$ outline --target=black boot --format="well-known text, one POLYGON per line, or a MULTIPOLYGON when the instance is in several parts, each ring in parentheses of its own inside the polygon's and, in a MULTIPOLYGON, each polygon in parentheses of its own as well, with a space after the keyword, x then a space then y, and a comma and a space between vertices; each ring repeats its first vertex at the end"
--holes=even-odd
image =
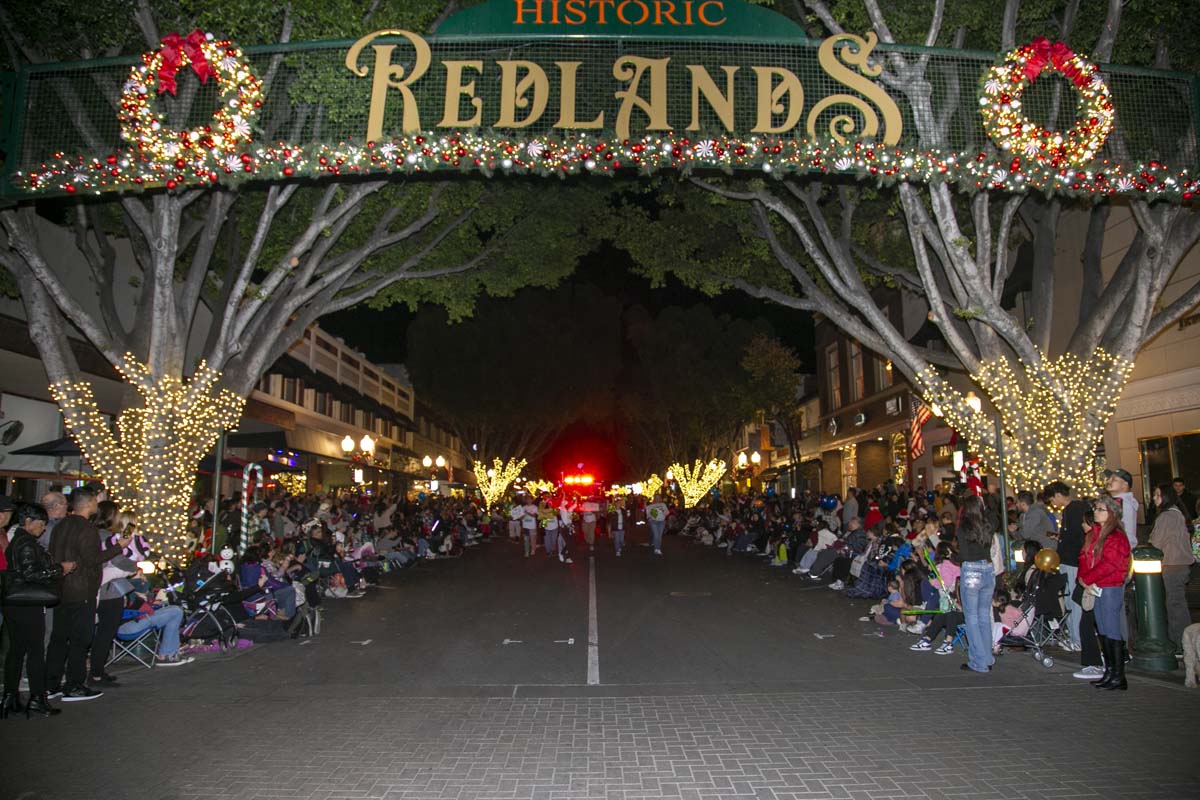
POLYGON ((1125 674, 1126 658, 1127 647, 1124 640, 1113 640, 1110 644, 1114 658, 1114 674, 1108 685, 1102 687, 1108 690, 1127 690, 1128 686, 1125 674))
POLYGON ((25 708, 21 702, 19 692, 15 692, 10 694, 6 693, 0 701, 0 707, 2 707, 5 715, 9 712, 16 714, 23 712, 25 708))
POLYGON ((1104 665, 1104 672, 1101 678, 1095 681, 1091 681, 1092 685, 1098 688, 1103 688, 1111 680, 1113 671, 1113 664, 1110 651, 1109 639, 1102 635, 1098 635, 1102 657, 1104 665))
POLYGON ((288 632, 293 640, 299 637, 301 628, 307 614, 306 610, 301 610, 296 613, 288 624, 288 632))
POLYGON ((46 694, 44 693, 36 696, 31 696, 26 706, 26 717, 28 718, 32 715, 39 715, 45 717, 61 714, 61 709, 55 708, 51 706, 46 694))

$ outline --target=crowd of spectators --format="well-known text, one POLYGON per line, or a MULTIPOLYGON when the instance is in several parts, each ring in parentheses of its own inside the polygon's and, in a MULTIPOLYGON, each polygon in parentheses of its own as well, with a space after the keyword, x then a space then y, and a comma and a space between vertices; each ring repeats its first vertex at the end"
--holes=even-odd
POLYGON ((138 515, 108 499, 101 484, 75 488, 68 496, 52 490, 37 504, 16 505, 0 496, 0 568, 6 576, 1 630, 4 687, 0 699, 0 719, 15 713, 53 717, 62 711, 52 703, 95 700, 123 681, 108 670, 123 643, 157 631, 147 666, 172 667, 193 663, 195 653, 318 632, 323 601, 361 598, 386 572, 412 568, 422 561, 457 557, 489 533, 494 522, 475 502, 441 496, 410 504, 399 497, 354 495, 275 495, 253 505, 245 515, 238 497, 219 502, 214 542, 212 503, 195 498, 188 531, 189 559, 179 564, 155 551, 139 531, 138 515))

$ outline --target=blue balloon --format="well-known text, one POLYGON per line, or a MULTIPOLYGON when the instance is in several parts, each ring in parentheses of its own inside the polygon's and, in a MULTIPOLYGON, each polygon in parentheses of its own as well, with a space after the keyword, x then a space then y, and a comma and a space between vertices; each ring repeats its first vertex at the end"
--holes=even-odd
POLYGON ((936 493, 931 490, 926 492, 926 500, 929 502, 933 502, 936 497, 936 493))
POLYGON ((418 495, 418 500, 423 502, 426 498, 426 494, 423 492, 419 492, 418 495))

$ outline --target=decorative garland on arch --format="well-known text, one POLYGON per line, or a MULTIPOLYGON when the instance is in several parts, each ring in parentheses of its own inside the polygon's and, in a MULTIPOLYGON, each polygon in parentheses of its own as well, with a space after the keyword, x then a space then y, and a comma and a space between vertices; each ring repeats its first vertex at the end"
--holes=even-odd
POLYGON ((225 183, 445 171, 565 177, 584 174, 612 175, 632 171, 640 173, 757 170, 776 177, 798 174, 841 176, 888 186, 900 183, 952 184, 965 191, 994 190, 1100 198, 1114 196, 1193 201, 1200 185, 1187 171, 1174 171, 1157 161, 1128 167, 1095 157, 1114 123, 1111 97, 1094 64, 1061 45, 1041 38, 1002 57, 983 77, 980 99, 985 128, 1010 153, 960 152, 889 147, 869 142, 815 141, 764 136, 698 136, 649 134, 639 139, 623 140, 584 133, 519 138, 495 131, 431 131, 378 142, 345 141, 334 144, 257 143, 252 137, 252 122, 263 101, 260 83, 237 46, 197 30, 185 37, 172 33, 132 71, 121 101, 122 132, 133 148, 97 158, 59 153, 33 170, 15 172, 15 180, 24 191, 49 194, 183 188, 225 183), (1043 129, 1019 115, 1021 93, 1048 66, 1071 79, 1084 98, 1083 112, 1075 127, 1065 135, 1043 129), (212 76, 220 83, 222 102, 210 124, 186 131, 167 130, 153 100, 159 93, 174 92, 177 71, 191 67, 202 81, 212 76))

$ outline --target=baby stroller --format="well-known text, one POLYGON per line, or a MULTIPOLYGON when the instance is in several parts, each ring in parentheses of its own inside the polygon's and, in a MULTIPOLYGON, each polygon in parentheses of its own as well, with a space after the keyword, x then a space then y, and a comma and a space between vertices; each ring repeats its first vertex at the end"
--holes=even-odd
POLYGON ((1048 645, 1070 648, 1069 613, 1065 608, 1066 576, 1060 572, 1048 573, 1033 569, 1020 607, 1021 617, 1014 626, 1000 641, 1000 645, 1032 649, 1033 658, 1047 668, 1051 668, 1055 660, 1045 652, 1048 645))
POLYGON ((168 604, 180 606, 184 611, 184 619, 180 632, 182 640, 214 640, 222 651, 235 647, 238 639, 238 622, 247 618, 238 592, 232 587, 225 571, 203 574, 201 570, 203 562, 198 562, 185 572, 176 565, 169 564, 165 591, 168 604))

